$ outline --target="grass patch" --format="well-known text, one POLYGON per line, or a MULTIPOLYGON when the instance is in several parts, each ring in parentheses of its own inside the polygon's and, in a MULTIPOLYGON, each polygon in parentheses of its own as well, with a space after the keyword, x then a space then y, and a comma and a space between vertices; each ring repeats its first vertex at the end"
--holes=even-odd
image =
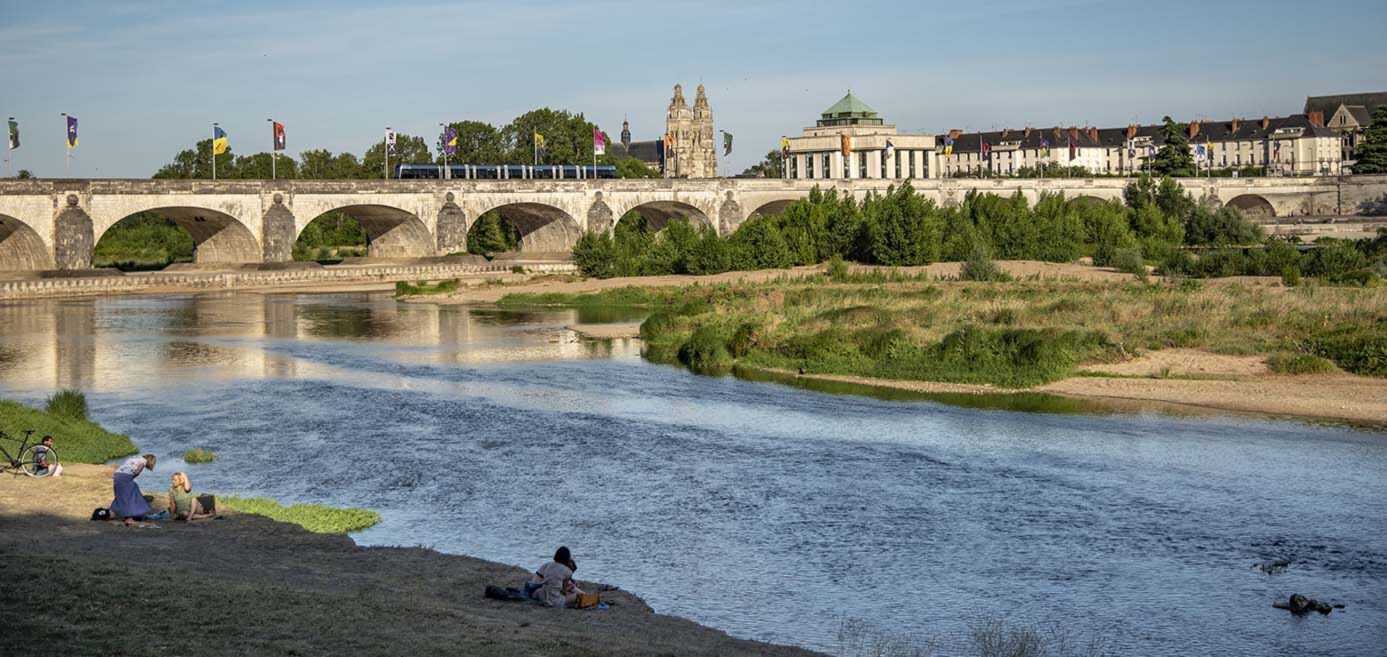
POLYGON ((567 306, 574 307, 597 306, 614 306, 647 307, 670 303, 673 298, 680 295, 672 288, 660 288, 629 286, 628 287, 607 289, 592 293, 583 293, 579 294, 554 292, 546 293, 512 293, 504 296, 496 303, 501 306, 567 306))
POLYGON ((433 283, 429 283, 425 281, 419 281, 412 283, 405 281, 396 282, 396 297, 421 296, 454 293, 459 287, 459 279, 450 279, 433 283))
POLYGON ((137 448, 128 436, 107 431, 97 424, 85 419, 78 419, 33 408, 12 401, 0 400, 0 430, 10 435, 16 441, 6 444, 6 449, 12 452, 19 446, 17 441, 23 439, 23 430, 32 428, 35 432, 30 442, 35 442, 44 435, 53 435, 55 448, 62 463, 104 463, 113 459, 137 453, 137 448))
POLYGON ((1330 361, 1324 358, 1310 354, 1287 352, 1278 352, 1271 355, 1268 359, 1268 367, 1274 373, 1291 375, 1320 374, 1333 372, 1337 370, 1336 366, 1330 361))
POLYGON ((87 420, 88 406, 84 393, 78 390, 68 389, 54 394, 47 399, 45 409, 48 413, 69 419, 78 420, 87 420))
POLYGON ((185 451, 183 455, 183 460, 189 464, 200 464, 212 462, 218 457, 215 451, 199 448, 185 451))
POLYGON ((348 533, 366 529, 380 522, 380 516, 377 512, 355 508, 337 508, 315 503, 302 503, 285 506, 272 499, 260 497, 245 498, 234 496, 218 497, 218 503, 237 511, 264 516, 277 521, 294 524, 316 533, 348 533))

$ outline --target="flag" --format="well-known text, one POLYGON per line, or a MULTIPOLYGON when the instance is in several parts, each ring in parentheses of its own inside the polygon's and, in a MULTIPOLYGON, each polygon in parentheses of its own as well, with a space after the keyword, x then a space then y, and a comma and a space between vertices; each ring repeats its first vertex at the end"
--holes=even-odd
POLYGON ((1279 153, 1281 146, 1280 140, 1273 143, 1273 159, 1280 161, 1279 160, 1279 153))
POLYGON ((895 148, 892 142, 887 138, 885 148, 885 154, 887 158, 891 158, 895 152, 895 148))
POLYGON ((1198 144, 1196 147, 1195 154, 1196 160, 1201 163, 1205 161, 1207 157, 1206 153, 1206 149, 1204 144, 1198 144))
POLYGON ((219 127, 214 126, 213 153, 217 155, 225 154, 228 148, 228 138, 226 132, 219 127))
POLYGON ((284 125, 278 122, 273 122, 273 150, 278 151, 285 150, 287 141, 286 143, 285 129, 284 125))
POLYGON ((788 159, 789 155, 790 142, 789 138, 782 136, 780 142, 780 146, 783 159, 788 159))
POLYGON ((1047 139, 1042 137, 1040 140, 1040 157, 1045 158, 1050 157, 1051 153, 1050 143, 1047 139))
POLYGON ((991 149, 990 142, 983 141, 981 148, 981 152, 984 157, 990 156, 991 149))
POLYGON ((20 141, 17 122, 11 118, 8 122, 8 146, 10 150, 17 149, 20 145, 20 141))
POLYGON ((1135 159, 1136 153, 1135 144, 1135 140, 1128 140, 1127 144, 1128 150, 1128 159, 1135 159))
POLYGON ((846 158, 851 156, 852 147, 851 144, 851 137, 844 133, 841 137, 841 149, 844 157, 846 158))
POLYGON ((545 148, 545 140, 543 135, 537 132, 533 132, 533 137, 535 148, 542 150, 545 148))
POLYGON ((944 156, 947 157, 951 156, 953 152, 954 143, 954 139, 951 137, 945 137, 945 143, 944 156))
POLYGON ((605 155, 606 136, 598 129, 594 128, 593 134, 594 154, 597 155, 605 155))
POLYGON ((1077 158, 1077 145, 1070 140, 1069 143, 1069 160, 1072 161, 1077 158))
POLYGON ((385 135, 385 139, 386 151, 388 156, 394 156, 397 154, 396 143, 396 132, 387 128, 385 135))
POLYGON ((455 128, 450 125, 446 126, 441 136, 441 140, 443 151, 445 155, 455 155, 457 151, 458 137, 455 128))
POLYGON ((78 118, 71 116, 67 116, 67 147, 70 149, 78 146, 78 134, 77 130, 78 126, 78 118))
POLYGON ((1157 153, 1157 147, 1153 144, 1148 144, 1148 158, 1154 158, 1157 153))
POLYGON ((724 131, 724 156, 728 156, 732 151, 733 135, 724 131))

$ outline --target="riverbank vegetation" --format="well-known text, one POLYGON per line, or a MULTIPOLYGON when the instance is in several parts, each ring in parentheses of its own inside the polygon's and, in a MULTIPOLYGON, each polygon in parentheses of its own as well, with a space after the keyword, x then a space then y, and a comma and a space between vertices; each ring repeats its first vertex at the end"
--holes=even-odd
POLYGON ((1321 369, 1320 358, 1349 373, 1387 378, 1387 288, 1329 287, 1311 283, 1297 288, 1202 283, 1191 279, 1173 283, 1111 283, 1029 279, 1000 284, 939 280, 901 270, 875 270, 764 282, 679 288, 623 288, 574 297, 511 295, 503 303, 568 302, 589 305, 634 305, 659 309, 640 327, 646 354, 651 360, 682 363, 699 372, 721 374, 736 365, 877 378, 985 384, 1014 388, 1034 386, 1077 374, 1083 364, 1121 360, 1139 351, 1185 346, 1231 355, 1277 355, 1278 372, 1321 369))
POLYGON ((93 266, 101 268, 110 267, 126 270, 139 270, 160 269, 174 263, 193 261, 194 245, 191 235, 172 221, 152 213, 136 214, 121 220, 107 230, 96 243, 93 256, 93 266))
POLYGON ((405 281, 397 281, 396 286, 396 297, 422 296, 453 293, 457 290, 460 283, 459 279, 449 279, 432 283, 425 281, 419 281, 412 283, 405 281))
POLYGON ((195 448, 190 450, 185 451, 182 457, 186 464, 201 464, 213 462, 217 457, 216 451, 200 448, 195 448))
MULTIPOLYGON (((64 391, 49 399, 48 410, 40 410, 12 401, 0 400, 0 429, 16 441, 23 439, 23 430, 34 429, 31 443, 46 435, 54 436, 56 449, 63 463, 102 463, 138 452, 129 436, 108 431, 86 418, 86 399, 79 391, 64 391)), ((5 447, 13 452, 19 445, 10 444, 5 447)))
POLYGON ((1357 241, 1331 240, 1304 256, 1285 240, 1267 240, 1265 232, 1235 209, 1198 203, 1173 180, 1142 176, 1129 185, 1121 202, 1043 194, 1033 206, 1020 192, 1008 197, 969 192, 957 207, 941 207, 917 193, 908 183, 860 200, 815 188, 806 199, 789 204, 779 216, 752 216, 727 237, 720 237, 710 226, 697 230, 684 221, 672 220, 658 233, 638 212, 623 216, 612 233, 585 233, 574 248, 574 262, 584 274, 597 278, 678 274, 704 275, 732 271, 819 264, 836 258, 866 264, 905 266, 985 258, 1071 262, 1087 256, 1098 266, 1110 266, 1142 274, 1149 265, 1180 276, 1207 277, 1249 274, 1317 278, 1336 284, 1368 284, 1387 274, 1387 238, 1357 241))
POLYGON ((313 503, 300 503, 287 506, 269 498, 253 497, 220 496, 217 501, 224 506, 241 512, 264 516, 277 521, 295 524, 313 533, 350 533, 371 527, 380 522, 380 515, 373 511, 356 508, 339 508, 313 503))

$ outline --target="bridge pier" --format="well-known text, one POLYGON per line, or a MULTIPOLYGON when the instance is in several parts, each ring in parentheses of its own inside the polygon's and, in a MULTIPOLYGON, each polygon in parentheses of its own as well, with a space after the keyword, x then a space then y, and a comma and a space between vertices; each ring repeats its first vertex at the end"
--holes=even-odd
POLYGON ((440 255, 465 251, 467 239, 468 226, 466 212, 455 203, 455 195, 449 191, 445 196, 445 202, 438 214, 435 231, 436 235, 436 252, 440 255))
POLYGON ((78 204, 78 198, 74 193, 66 196, 66 207, 55 217, 53 239, 55 268, 62 270, 92 269, 95 241, 92 218, 78 204))
POLYGON ((273 195, 271 207, 263 214, 262 223, 263 263, 279 263, 291 261, 293 248, 296 241, 296 223, 294 215, 284 206, 282 194, 277 193, 273 195))

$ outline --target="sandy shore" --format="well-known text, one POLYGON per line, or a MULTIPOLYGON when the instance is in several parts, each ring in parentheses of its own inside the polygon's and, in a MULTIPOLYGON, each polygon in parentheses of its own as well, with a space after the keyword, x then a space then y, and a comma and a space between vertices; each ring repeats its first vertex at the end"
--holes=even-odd
MULTIPOLYGON (((564 610, 488 600, 481 595, 486 584, 520 586, 528 571, 507 565, 420 548, 361 548, 347 536, 315 534, 258 516, 225 512, 223 519, 192 523, 160 523, 159 528, 130 528, 87 520, 92 509, 111 501, 111 467, 76 464, 57 480, 0 475, 0 564, 8 582, 44 583, 9 587, 0 599, 0 618, 7 619, 7 636, 42 639, 42 649, 24 654, 85 655, 129 654, 266 655, 631 655, 811 655, 808 651, 736 639, 681 618, 656 614, 636 596, 623 592, 602 594, 612 605, 608 610, 564 610)), ((162 494, 168 473, 141 476, 147 493, 162 494)), ((536 546, 536 567, 553 546, 536 546)), ((619 581, 621 573, 589 573, 619 581)), ((573 546, 580 562, 583 546, 573 546)))

